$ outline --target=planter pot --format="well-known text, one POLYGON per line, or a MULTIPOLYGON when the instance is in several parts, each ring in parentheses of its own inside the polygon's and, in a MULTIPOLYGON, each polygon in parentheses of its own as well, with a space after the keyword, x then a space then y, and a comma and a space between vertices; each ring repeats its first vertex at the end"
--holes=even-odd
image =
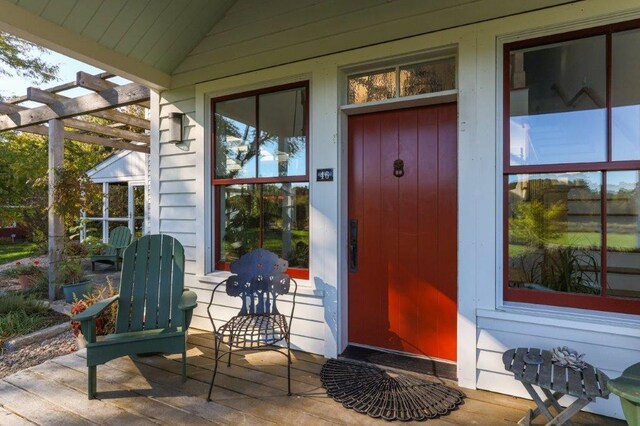
POLYGON ((82 299, 85 294, 89 294, 93 289, 93 283, 89 280, 85 281, 82 281, 78 283, 70 284, 63 284, 62 287, 64 295, 65 301, 68 303, 73 303, 74 299, 74 294, 77 299, 82 299))

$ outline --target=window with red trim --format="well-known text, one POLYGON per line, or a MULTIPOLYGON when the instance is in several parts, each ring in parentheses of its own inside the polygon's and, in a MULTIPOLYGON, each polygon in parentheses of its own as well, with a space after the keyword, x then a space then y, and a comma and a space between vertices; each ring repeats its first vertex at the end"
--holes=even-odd
POLYGON ((265 248, 289 261, 289 274, 299 277, 308 278, 309 247, 308 116, 308 83, 304 82, 219 98, 212 100, 213 180, 216 215, 216 265, 218 269, 228 269, 229 263, 255 248, 265 248))
POLYGON ((511 301, 640 314, 640 85, 636 82, 640 67, 640 22, 636 21, 532 40, 521 41, 504 45, 504 300, 511 301))

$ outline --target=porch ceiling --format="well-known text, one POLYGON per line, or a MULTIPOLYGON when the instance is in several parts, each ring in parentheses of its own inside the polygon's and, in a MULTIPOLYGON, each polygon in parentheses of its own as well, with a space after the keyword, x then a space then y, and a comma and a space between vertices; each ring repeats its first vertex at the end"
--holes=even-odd
POLYGON ((172 71, 224 15, 235 0, 132 0, 0 0, 0 29, 97 66, 114 73, 155 88, 169 88, 172 71))
POLYGON ((0 0, 0 29, 156 89, 175 88, 213 79, 407 37, 582 0, 428 0, 214 0, 0 0))

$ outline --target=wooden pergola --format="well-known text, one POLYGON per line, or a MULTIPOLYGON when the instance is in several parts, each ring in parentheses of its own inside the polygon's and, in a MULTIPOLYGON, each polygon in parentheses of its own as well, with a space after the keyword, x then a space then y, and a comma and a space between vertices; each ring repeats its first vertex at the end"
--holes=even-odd
MULTIPOLYGON (((6 102, 0 102, 0 132, 15 130, 48 136, 49 150, 49 207, 53 202, 53 189, 56 178, 55 170, 64 166, 64 139, 147 153, 150 153, 150 120, 117 110, 121 107, 131 105, 138 105, 149 108, 150 91, 147 87, 134 83, 118 85, 108 80, 115 75, 107 73, 93 75, 78 71, 75 81, 63 84, 44 90, 32 87, 28 88, 26 96, 14 98, 6 102), (72 98, 59 94, 77 87, 89 89, 92 93, 72 98), (108 124, 100 124, 82 119, 83 115, 104 118, 108 124), (21 104, 29 101, 43 105, 30 108, 21 104)), ((64 236, 65 232, 63 219, 54 213, 54 209, 50 208, 48 225, 49 269, 49 297, 52 301, 55 296, 55 278, 56 264, 62 257, 64 236)))

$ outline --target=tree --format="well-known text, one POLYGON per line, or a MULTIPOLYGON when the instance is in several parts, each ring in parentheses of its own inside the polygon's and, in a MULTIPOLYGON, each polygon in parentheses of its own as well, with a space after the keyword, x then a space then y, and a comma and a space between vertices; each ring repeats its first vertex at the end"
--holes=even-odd
POLYGON ((11 76, 20 76, 28 79, 34 83, 46 83, 57 79, 58 66, 49 64, 41 58, 40 54, 45 53, 46 49, 7 33, 0 32, 0 75, 11 76))
MULTIPOLYGON (((48 193, 47 183, 48 157, 48 143, 46 137, 25 133, 8 132, 0 134, 0 222, 16 222, 31 231, 31 240, 42 241, 46 238, 48 193)), ((79 217, 79 209, 94 200, 88 199, 96 196, 96 191, 87 190, 88 181, 84 173, 108 156, 112 152, 111 148, 71 141, 65 141, 65 170, 62 174, 64 185, 64 198, 61 203, 67 228, 72 227, 79 217)))

